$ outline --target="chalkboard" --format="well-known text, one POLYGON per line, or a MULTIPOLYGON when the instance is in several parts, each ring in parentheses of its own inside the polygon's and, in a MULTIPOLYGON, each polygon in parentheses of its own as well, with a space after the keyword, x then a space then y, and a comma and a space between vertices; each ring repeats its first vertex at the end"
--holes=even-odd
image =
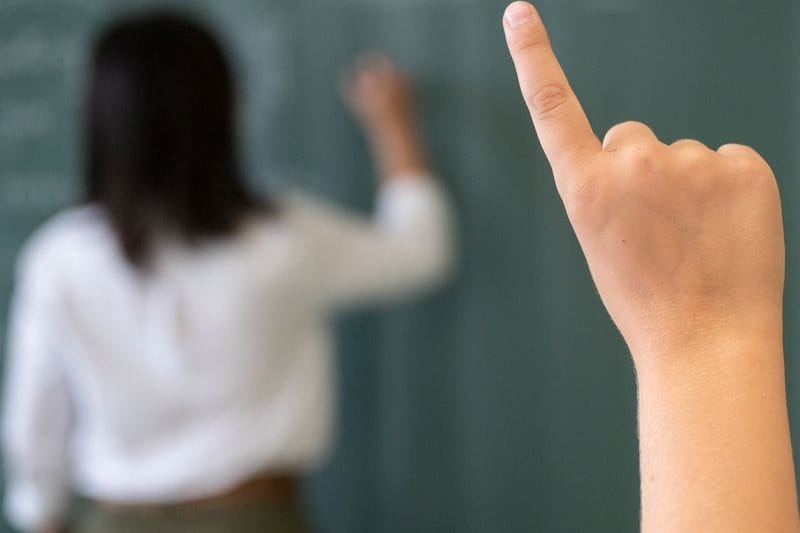
MULTIPOLYGON (((338 100, 336 82, 339 71, 361 50, 387 49, 416 79, 430 152, 458 210, 462 257, 457 280, 437 295, 397 307, 375 309, 341 318, 339 341, 339 435, 329 465, 308 481, 308 501, 320 532, 636 532, 639 526, 634 374, 624 345, 600 304, 520 99, 500 26, 504 0, 193 0, 172 4, 202 18, 218 32, 229 49, 241 82, 243 143, 251 181, 262 190, 297 187, 366 213, 375 189, 365 145, 338 100)), ((641 0, 540 0, 539 5, 562 63, 599 134, 618 121, 636 119, 649 123, 667 142, 691 135, 715 146, 734 140, 756 146, 772 162, 782 186, 788 243, 787 364, 791 419, 797 425, 800 287, 798 283, 800 228, 797 185, 800 96, 796 2, 732 0, 662 2, 641 0)), ((105 22, 128 9, 159 3, 127 0, 0 0, 0 297, 6 302, 12 286, 12 263, 21 243, 43 219, 81 196, 80 107, 84 66, 92 37, 105 22)))

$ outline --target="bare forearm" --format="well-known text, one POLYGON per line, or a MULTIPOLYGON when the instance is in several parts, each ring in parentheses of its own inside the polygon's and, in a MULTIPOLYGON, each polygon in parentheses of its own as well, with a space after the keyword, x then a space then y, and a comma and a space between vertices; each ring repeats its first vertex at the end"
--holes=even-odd
POLYGON ((369 140, 377 173, 384 182, 398 176, 427 173, 428 169, 427 159, 419 131, 410 118, 401 118, 396 121, 373 128, 369 133, 369 140))
POLYGON ((637 370, 639 386, 640 455, 642 499, 642 531, 646 533, 679 532, 714 532, 799 531, 793 464, 785 398, 783 355, 780 330, 770 334, 752 336, 734 332, 711 343, 675 349, 677 353, 648 355, 637 370))

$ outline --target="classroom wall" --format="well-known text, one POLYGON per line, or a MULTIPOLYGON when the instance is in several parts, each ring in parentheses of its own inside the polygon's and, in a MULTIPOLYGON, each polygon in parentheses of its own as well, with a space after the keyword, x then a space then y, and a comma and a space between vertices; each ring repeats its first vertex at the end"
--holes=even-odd
MULTIPOLYGON (((230 48, 243 84, 243 138, 251 181, 263 190, 299 188, 366 212, 375 189, 366 148, 337 98, 337 74, 361 49, 387 49, 416 78, 431 155, 458 208, 463 260, 456 280, 441 293, 409 303, 348 314, 339 319, 339 433, 329 465, 307 482, 309 505, 322 533, 638 531, 638 484, 634 381, 625 347, 599 301, 521 102, 500 25, 505 0, 194 0, 175 3, 200 15, 219 31, 230 48)), ((692 135, 714 146, 733 141, 754 145, 772 162, 783 191, 788 251, 786 330, 790 413, 798 436, 800 321, 800 232, 797 145, 800 141, 798 7, 791 1, 718 0, 663 2, 639 0, 542 0, 537 3, 550 29, 553 43, 598 134, 624 119, 645 120, 667 142, 692 135)), ((0 301, 6 303, 12 286, 14 256, 27 235, 46 217, 80 196, 80 106, 82 71, 91 37, 102 22, 130 6, 163 3, 101 0, 1 0, 0 5, 0 301)), ((0 316, 0 338, 4 338, 5 315, 0 316)))

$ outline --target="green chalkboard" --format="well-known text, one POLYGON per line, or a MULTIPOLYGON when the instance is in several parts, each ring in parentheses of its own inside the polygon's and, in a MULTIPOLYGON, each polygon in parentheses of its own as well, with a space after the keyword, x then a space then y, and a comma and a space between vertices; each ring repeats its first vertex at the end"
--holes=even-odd
MULTIPOLYGON (((188 0, 171 4, 199 15, 217 30, 229 48, 242 82, 242 136, 251 180, 261 189, 297 187, 366 212, 374 189, 366 147, 337 99, 337 74, 360 50, 385 49, 412 73, 418 84, 424 126, 433 158, 458 207, 463 257, 457 279, 440 294, 399 307, 374 309, 343 317, 339 330, 339 433, 330 464, 308 482, 308 501, 320 532, 633 532, 638 530, 638 480, 634 382, 625 348, 599 302, 522 105, 500 27, 505 0, 188 0)), ((799 423, 798 364, 800 305, 800 209, 797 180, 800 113, 798 6, 792 0, 705 0, 660 2, 655 0, 540 0, 539 7, 549 25, 554 45, 598 133, 625 119, 646 121, 667 141, 692 135, 714 146, 733 140, 757 146, 773 164, 783 189, 788 242, 787 361, 792 422, 799 423)), ((109 17, 152 2, 116 0, 0 0, 0 299, 6 303, 11 287, 14 256, 27 235, 46 217, 80 196, 80 105, 83 68, 92 36, 109 17)))

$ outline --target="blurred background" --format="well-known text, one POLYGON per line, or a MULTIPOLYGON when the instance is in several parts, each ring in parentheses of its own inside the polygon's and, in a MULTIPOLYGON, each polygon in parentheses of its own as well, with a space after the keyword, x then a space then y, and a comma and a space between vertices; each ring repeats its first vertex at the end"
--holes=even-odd
MULTIPOLYGON (((335 451, 327 467, 307 482, 308 501, 319 532, 505 532, 638 531, 638 479, 634 375, 624 345, 599 302, 519 96, 500 23, 506 0, 192 0, 173 3, 113 0, 1 0, 0 5, 0 302, 0 338, 4 338, 6 305, 12 287, 14 257, 28 234, 49 215, 81 197, 80 115, 84 63, 95 31, 112 16, 146 5, 177 7, 197 14, 221 36, 237 66, 243 96, 242 133, 251 180, 264 190, 301 188, 366 213, 375 187, 366 148, 337 97, 338 72, 362 50, 386 49, 416 80, 429 149, 459 211, 463 261, 457 280, 438 295, 397 308, 374 309, 341 317, 339 328, 339 428, 335 451)), ((782 188, 788 252, 786 315, 787 381, 795 441, 800 443, 800 328, 800 189, 798 185, 800 130, 800 4, 791 0, 716 0, 659 2, 654 0, 539 0, 554 46, 599 136, 615 123, 633 118, 650 124, 666 143, 690 135, 715 147, 731 140, 756 146, 773 165, 782 188)))

